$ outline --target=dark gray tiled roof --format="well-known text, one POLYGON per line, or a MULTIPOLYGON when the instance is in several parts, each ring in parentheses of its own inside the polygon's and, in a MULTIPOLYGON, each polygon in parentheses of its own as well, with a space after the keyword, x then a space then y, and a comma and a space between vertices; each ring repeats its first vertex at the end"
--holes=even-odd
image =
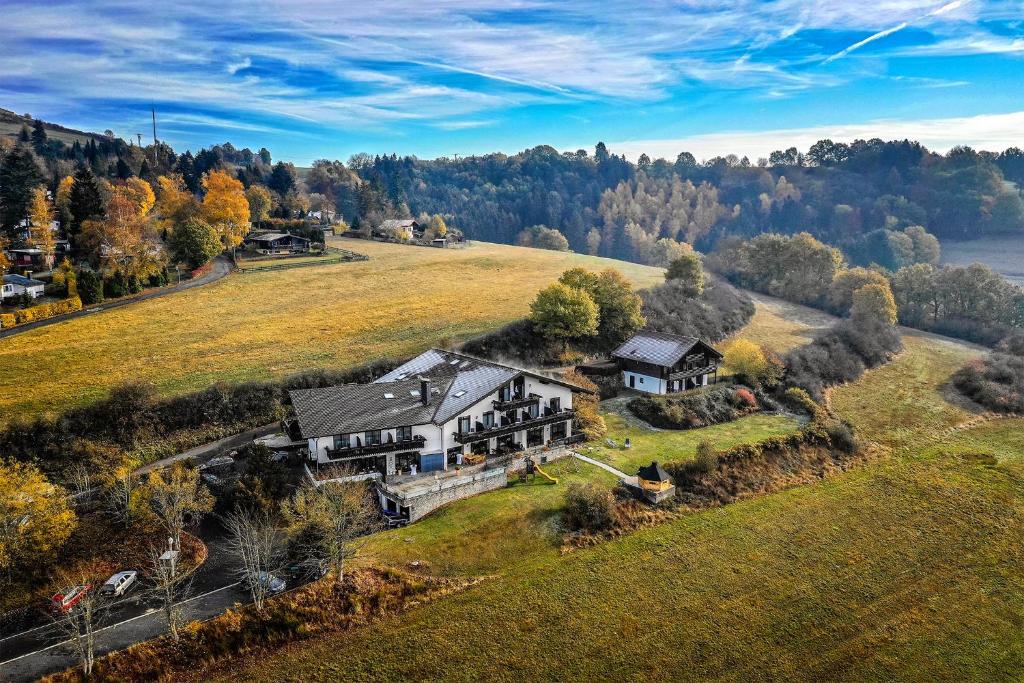
POLYGON ((680 336, 663 333, 641 331, 637 333, 613 352, 613 357, 636 360, 662 366, 670 367, 680 360, 691 348, 699 342, 698 338, 680 336))
POLYGON ((440 393, 447 387, 437 387, 435 383, 431 389, 440 389, 437 393, 432 391, 431 401, 424 406, 419 395, 420 383, 418 379, 414 379, 384 384, 352 384, 323 388, 290 391, 290 395, 302 434, 306 438, 430 423, 437 406, 440 393), (386 398, 384 394, 390 394, 394 398, 386 398))
POLYGON ((252 241, 277 241, 284 238, 289 238, 309 241, 308 239, 299 235, 293 235, 289 233, 263 233, 261 234, 252 234, 247 237, 247 240, 252 241))
POLYGON ((430 349, 369 384, 291 391, 290 395, 302 433, 305 438, 429 423, 441 425, 490 395, 519 375, 526 374, 576 390, 582 389, 566 382, 527 371, 440 349, 430 349), (430 380, 432 390, 429 405, 423 406, 419 398, 420 376, 430 380), (386 393, 392 394, 394 399, 383 398, 386 393))
POLYGON ((3 276, 3 282, 9 284, 16 284, 22 286, 45 286, 44 282, 16 274, 7 274, 3 276))

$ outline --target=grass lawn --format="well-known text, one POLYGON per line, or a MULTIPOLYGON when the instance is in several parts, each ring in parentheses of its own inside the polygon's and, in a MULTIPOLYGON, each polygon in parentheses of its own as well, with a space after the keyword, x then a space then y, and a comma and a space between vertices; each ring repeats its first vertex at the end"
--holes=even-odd
POLYGON ((663 281, 663 270, 588 256, 483 243, 461 250, 445 250, 336 238, 331 244, 370 255, 369 261, 230 276, 210 285, 26 332, 0 341, 0 422, 11 416, 58 410, 102 398, 112 386, 128 381, 151 381, 162 395, 201 389, 219 380, 238 381, 271 378, 313 368, 354 366, 377 358, 409 356, 441 341, 474 336, 525 315, 535 293, 569 267, 618 268, 640 288, 663 281))
POLYGON ((827 481, 693 515, 588 549, 560 556, 547 552, 523 556, 503 574, 467 592, 358 631, 302 643, 274 655, 253 658, 220 673, 220 680, 297 681, 322 680, 670 680, 711 678, 729 680, 1010 680, 1024 672, 1024 637, 1020 634, 1024 607, 1024 477, 1024 422, 990 424, 911 457, 884 459, 827 481), (974 455, 979 448, 999 451, 998 459, 974 455))
POLYGON ((832 390, 830 395, 834 409, 853 423, 859 433, 870 439, 895 448, 913 448, 944 429, 969 419, 971 415, 966 401, 956 396, 947 386, 950 376, 966 362, 985 353, 981 347, 902 328, 904 350, 892 362, 868 372, 858 381, 832 390))
MULTIPOLYGON (((825 312, 758 293, 746 291, 756 304, 756 312, 747 325, 729 338, 744 338, 764 346, 780 354, 807 343, 819 332, 833 325, 836 318, 825 312)), ((718 346, 725 347, 728 341, 718 346)))
POLYGON ((609 428, 607 438, 613 439, 621 446, 626 438, 631 439, 631 449, 610 449, 602 442, 594 445, 591 450, 583 450, 584 454, 607 463, 628 474, 634 474, 639 467, 656 460, 662 463, 690 459, 695 455, 697 446, 703 440, 709 441, 717 448, 723 450, 739 444, 759 441, 771 436, 788 433, 796 430, 800 426, 796 418, 780 415, 755 414, 730 422, 697 429, 656 431, 632 426, 618 414, 604 412, 603 415, 609 428))

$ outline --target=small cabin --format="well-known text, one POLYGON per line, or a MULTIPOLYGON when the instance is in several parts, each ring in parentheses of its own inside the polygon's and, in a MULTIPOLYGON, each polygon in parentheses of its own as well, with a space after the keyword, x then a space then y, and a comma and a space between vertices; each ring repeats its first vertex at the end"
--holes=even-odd
POLYGON ((252 249, 266 255, 300 253, 304 253, 309 251, 310 240, 304 237, 287 233, 264 233, 260 234, 251 234, 244 240, 252 249))
POLYGON ((636 475, 637 483, 636 494, 643 500, 656 504, 675 496, 675 487, 670 476, 660 465, 657 461, 652 461, 650 465, 640 467, 636 475))
POLYGON ((724 356, 708 344, 696 338, 656 332, 640 331, 615 350, 612 355, 622 373, 623 384, 628 388, 654 394, 665 394, 685 391, 709 385, 717 381, 717 367, 724 356))

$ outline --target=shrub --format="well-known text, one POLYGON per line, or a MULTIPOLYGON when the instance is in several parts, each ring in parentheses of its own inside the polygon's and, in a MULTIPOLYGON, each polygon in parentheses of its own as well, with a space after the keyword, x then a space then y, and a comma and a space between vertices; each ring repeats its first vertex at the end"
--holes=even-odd
POLYGON ((831 443, 836 448, 846 453, 852 453, 856 451, 858 447, 858 443, 855 437, 851 426, 845 422, 835 421, 828 424, 825 429, 831 443))
POLYGON ((689 297, 687 285, 680 280, 670 280, 662 284, 639 292, 643 305, 643 314, 647 321, 646 328, 660 332, 681 335, 694 336, 713 342, 719 341, 744 326, 754 314, 755 307, 750 298, 718 278, 706 278, 704 291, 698 298, 689 297))
POLYGON ((94 271, 82 269, 78 274, 78 290, 82 300, 85 305, 89 305, 102 302, 104 300, 103 281, 99 274, 94 271))
MULTIPOLYGON (((987 358, 969 363, 954 374, 953 383, 958 390, 971 399, 991 410, 1004 413, 1024 413, 1024 356, 1000 352, 992 352, 987 358)), ((1006 348, 1016 348, 1012 341, 1006 348)))
POLYGON ((786 385, 804 388, 813 398, 820 398, 825 388, 857 379, 868 368, 881 365, 902 347, 899 331, 894 327, 875 320, 850 321, 845 319, 808 344, 793 350, 784 357, 786 368, 786 385))
POLYGON ((698 444, 694 460, 694 470, 698 473, 706 475, 710 474, 716 470, 718 466, 718 455, 714 447, 710 442, 703 440, 698 444))
POLYGON ((5 314, 0 317, 0 327, 10 327, 35 321, 42 320, 59 315, 81 310, 82 306, 81 300, 77 296, 68 299, 36 306, 15 311, 13 314, 5 314))
POLYGON ((668 429, 685 429, 705 426, 730 421, 757 407, 757 401, 752 392, 742 387, 721 386, 694 392, 654 397, 648 396, 633 398, 626 407, 639 418, 657 427, 668 429))
POLYGON ((566 524, 572 530, 581 531, 602 531, 610 528, 614 521, 614 510, 615 502, 612 494, 609 490, 591 483, 582 484, 574 482, 567 487, 565 516, 566 524))
POLYGON ((741 407, 752 408, 756 408, 758 404, 757 400, 754 395, 749 389, 741 387, 734 392, 734 397, 741 407))

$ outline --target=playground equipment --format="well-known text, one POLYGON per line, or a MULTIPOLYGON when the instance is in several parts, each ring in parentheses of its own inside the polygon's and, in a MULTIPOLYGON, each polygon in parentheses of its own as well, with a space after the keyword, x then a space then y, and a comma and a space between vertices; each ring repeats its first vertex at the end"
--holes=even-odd
POLYGON ((550 481, 555 484, 558 484, 558 479, 549 475, 538 465, 534 465, 536 473, 550 481))

